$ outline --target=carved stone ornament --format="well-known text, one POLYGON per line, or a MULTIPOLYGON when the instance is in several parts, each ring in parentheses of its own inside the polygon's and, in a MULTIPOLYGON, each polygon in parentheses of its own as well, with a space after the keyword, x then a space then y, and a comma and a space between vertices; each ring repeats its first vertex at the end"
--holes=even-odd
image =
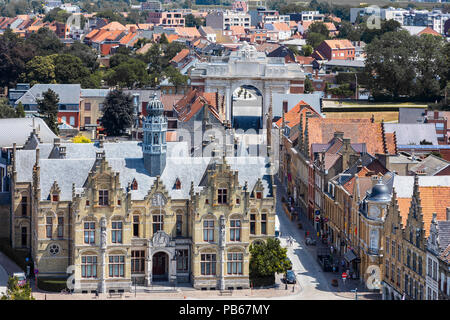
POLYGON ((164 231, 159 231, 155 233, 153 237, 153 246, 158 247, 165 247, 169 245, 170 238, 169 237, 164 231))

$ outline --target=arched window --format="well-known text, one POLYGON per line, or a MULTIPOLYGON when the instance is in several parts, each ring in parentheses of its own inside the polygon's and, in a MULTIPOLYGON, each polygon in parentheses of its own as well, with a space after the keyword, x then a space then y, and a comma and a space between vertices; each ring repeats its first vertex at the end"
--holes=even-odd
POLYGON ((138 184, 135 178, 134 178, 131 185, 131 190, 137 190, 138 188, 138 184))

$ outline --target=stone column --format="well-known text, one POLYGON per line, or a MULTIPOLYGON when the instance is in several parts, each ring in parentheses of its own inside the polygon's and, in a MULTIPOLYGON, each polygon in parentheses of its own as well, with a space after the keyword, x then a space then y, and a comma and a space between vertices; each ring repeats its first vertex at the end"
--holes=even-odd
POLYGON ((100 221, 101 232, 100 243, 101 260, 100 271, 101 269, 100 275, 99 292, 101 293, 105 293, 106 291, 106 282, 105 280, 107 272, 106 249, 107 235, 106 226, 106 218, 102 217, 100 221))
POLYGON ((225 221, 225 217, 223 214, 220 218, 220 228, 219 245, 220 267, 220 275, 219 273, 220 279, 220 290, 225 290, 225 281, 224 277, 225 273, 225 256, 226 238, 225 221))
POLYGON ((147 287, 151 286, 152 280, 152 257, 151 242, 152 241, 148 240, 147 247, 146 267, 146 275, 145 282, 147 287))
POLYGON ((266 114, 270 113, 269 112, 270 105, 272 100, 271 93, 272 95, 272 91, 270 87, 268 86, 264 86, 264 91, 265 89, 264 96, 263 107, 261 121, 262 121, 261 128, 270 130, 270 128, 266 128, 267 121, 267 117, 266 114))

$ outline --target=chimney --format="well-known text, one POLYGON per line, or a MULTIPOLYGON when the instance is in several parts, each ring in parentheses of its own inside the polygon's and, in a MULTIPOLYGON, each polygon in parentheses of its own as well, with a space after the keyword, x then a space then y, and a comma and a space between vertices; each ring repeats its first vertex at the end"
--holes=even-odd
POLYGON ((339 139, 344 140, 344 133, 339 131, 335 131, 337 132, 334 132, 334 138, 341 138, 339 139))
POLYGON ((60 145, 60 138, 54 138, 54 146, 59 147, 60 145))
POLYGON ((65 159, 66 157, 66 148, 65 146, 61 146, 59 149, 60 157, 61 159, 65 159))

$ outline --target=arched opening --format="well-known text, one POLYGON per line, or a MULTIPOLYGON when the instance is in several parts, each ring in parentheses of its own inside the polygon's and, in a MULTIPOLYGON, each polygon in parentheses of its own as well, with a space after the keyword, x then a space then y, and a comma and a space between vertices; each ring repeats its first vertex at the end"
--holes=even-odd
POLYGON ((152 262, 152 269, 153 281, 168 281, 168 271, 169 257, 167 253, 163 252, 158 252, 153 255, 152 262))
POLYGON ((237 129, 241 129, 246 130, 251 129, 260 130, 263 126, 263 96, 259 89, 251 85, 242 85, 234 90, 231 99, 232 103, 231 108, 231 116, 232 126, 237 129))

